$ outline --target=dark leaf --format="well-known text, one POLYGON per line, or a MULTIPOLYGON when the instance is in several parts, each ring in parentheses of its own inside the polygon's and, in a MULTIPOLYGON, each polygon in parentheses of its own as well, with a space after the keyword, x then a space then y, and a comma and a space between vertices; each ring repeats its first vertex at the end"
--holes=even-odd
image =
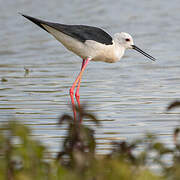
POLYGON ((167 112, 168 111, 177 107, 180 107, 180 101, 174 101, 174 102, 170 104, 167 108, 167 112))
POLYGON ((58 124, 60 125, 64 123, 64 121, 71 123, 73 122, 73 117, 67 114, 62 115, 59 119, 59 123, 58 124))

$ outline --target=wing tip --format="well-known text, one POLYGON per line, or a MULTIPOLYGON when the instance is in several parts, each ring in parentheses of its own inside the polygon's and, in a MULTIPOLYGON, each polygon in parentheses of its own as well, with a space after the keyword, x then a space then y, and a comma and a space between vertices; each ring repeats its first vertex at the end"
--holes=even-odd
POLYGON ((28 17, 31 17, 20 12, 18 12, 18 14, 23 16, 24 17, 28 19, 28 17))
MULTIPOLYGON (((18 12, 18 14, 19 14, 26 18, 37 25, 43 29, 48 32, 42 25, 44 21, 41 20, 30 16, 26 15, 22 13, 18 12)), ((46 24, 45 22, 44 24, 46 24)))

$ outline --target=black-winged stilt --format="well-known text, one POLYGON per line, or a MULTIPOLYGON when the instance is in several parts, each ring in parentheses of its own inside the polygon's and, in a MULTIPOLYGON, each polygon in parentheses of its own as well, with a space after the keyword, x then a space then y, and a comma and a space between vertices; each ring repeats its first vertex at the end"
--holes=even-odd
POLYGON ((124 54, 126 49, 133 49, 141 53, 145 56, 154 61, 155 61, 155 58, 146 53, 136 46, 134 44, 132 37, 127 33, 123 32, 115 34, 113 38, 107 33, 103 30, 99 28, 90 26, 80 25, 68 25, 56 23, 49 22, 32 17, 22 14, 20 14, 42 28, 46 31, 51 34, 59 41, 69 50, 73 52, 79 56, 83 59, 82 63, 81 70, 78 76, 70 89, 70 94, 72 105, 74 115, 74 119, 76 119, 76 112, 74 98, 74 90, 77 84, 75 96, 79 107, 80 107, 80 100, 79 91, 82 75, 89 61, 102 61, 112 63, 119 61, 124 54))

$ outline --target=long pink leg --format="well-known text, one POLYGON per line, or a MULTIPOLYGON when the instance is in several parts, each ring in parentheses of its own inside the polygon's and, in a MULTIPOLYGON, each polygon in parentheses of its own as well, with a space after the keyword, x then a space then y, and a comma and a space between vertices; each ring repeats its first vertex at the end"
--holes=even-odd
MULTIPOLYGON (((78 82, 78 84, 75 95, 78 105, 79 110, 80 108, 80 99, 79 90, 81 82, 81 77, 78 82)), ((85 63, 86 59, 83 59, 81 70, 82 70, 83 67, 85 63)))
POLYGON ((74 117, 74 120, 76 120, 76 112, 74 100, 73 94, 74 96, 74 90, 76 85, 81 78, 84 71, 86 67, 90 60, 90 58, 87 58, 87 59, 82 68, 78 76, 70 89, 70 94, 72 105, 74 117))

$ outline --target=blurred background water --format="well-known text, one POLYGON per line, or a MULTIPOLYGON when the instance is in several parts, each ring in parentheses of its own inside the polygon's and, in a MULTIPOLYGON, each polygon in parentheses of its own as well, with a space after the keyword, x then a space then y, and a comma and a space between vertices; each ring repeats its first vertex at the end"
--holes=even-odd
MULTIPOLYGON (((178 0, 170 1, 153 0, 149 1, 141 0, 137 1, 127 0, 114 1, 104 0, 97 0, 93 1, 87 0, 35 0, 30 1, 26 0, 0 0, 0 80, 0 121, 4 122, 12 118, 16 118, 32 128, 35 137, 45 143, 53 153, 57 152, 60 143, 64 138, 66 127, 58 127, 56 124, 59 117, 64 113, 72 114, 70 106, 69 90, 79 71, 81 66, 81 59, 69 52, 57 41, 50 35, 18 14, 20 12, 39 18, 50 21, 71 24, 86 24, 101 27, 111 34, 122 31, 130 33, 133 37, 136 44, 145 51, 158 59, 156 62, 152 62, 142 55, 132 50, 126 51, 124 58, 118 63, 111 64, 100 62, 91 62, 84 74, 80 91, 81 99, 81 103, 87 103, 89 112, 95 112, 102 126, 97 128, 96 135, 99 153, 107 153, 110 149, 109 142, 116 140, 131 140, 135 138, 140 137, 146 132, 154 132, 165 142, 169 145, 172 139, 172 130, 178 124, 179 114, 178 110, 167 113, 166 108, 169 103, 180 97, 179 89, 180 87, 180 49, 178 43, 180 39, 180 4, 178 0)), ((85 121, 85 124, 93 126, 91 122, 85 121)))

